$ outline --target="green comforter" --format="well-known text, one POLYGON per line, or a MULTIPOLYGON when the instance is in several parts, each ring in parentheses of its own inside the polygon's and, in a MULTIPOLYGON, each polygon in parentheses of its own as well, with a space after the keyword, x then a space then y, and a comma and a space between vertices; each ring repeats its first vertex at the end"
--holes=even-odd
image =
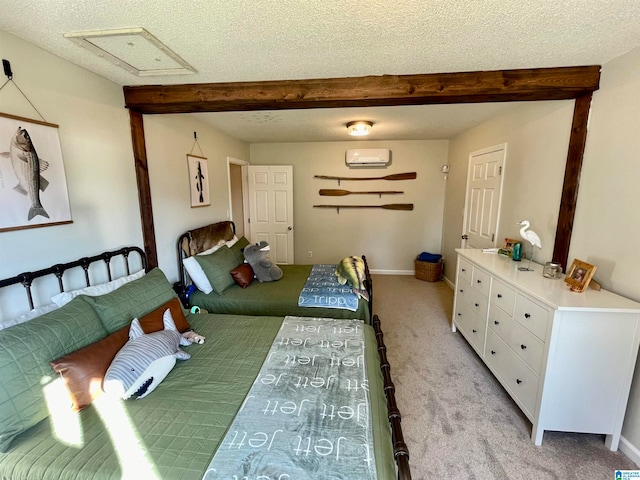
MULTIPOLYGON (((79 428, 68 445, 53 437, 51 422, 55 414, 15 439, 9 452, 0 456, 0 479, 15 480, 69 480, 134 478, 139 479, 200 479, 256 376, 282 322, 282 317, 248 317, 224 315, 192 315, 188 318, 194 329, 207 337, 206 344, 183 347, 193 356, 190 360, 177 363, 173 370, 151 395, 141 400, 118 402, 116 410, 100 411, 99 400, 75 417, 62 420, 66 427, 75 425, 79 428)), ((366 358, 369 374, 373 419, 373 429, 378 479, 396 478, 391 439, 373 330, 366 326, 366 358)))
POLYGON ((279 265, 283 271, 283 278, 277 281, 261 283, 255 280, 245 289, 235 284, 226 290, 221 295, 214 292, 206 294, 198 290, 192 294, 189 300, 190 305, 196 305, 211 312, 245 315, 265 315, 284 316, 288 315, 314 317, 337 318, 352 318, 363 319, 366 323, 370 323, 369 305, 367 301, 360 298, 356 312, 344 309, 309 307, 298 307, 298 298, 312 269, 312 265, 279 265))

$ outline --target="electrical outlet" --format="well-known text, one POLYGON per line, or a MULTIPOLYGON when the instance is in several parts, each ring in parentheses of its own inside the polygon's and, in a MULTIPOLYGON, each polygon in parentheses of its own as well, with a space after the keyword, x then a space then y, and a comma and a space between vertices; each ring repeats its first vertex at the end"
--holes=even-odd
POLYGON ((313 254, 311 250, 310 249, 307 253, 307 257, 310 258, 314 255, 313 254))

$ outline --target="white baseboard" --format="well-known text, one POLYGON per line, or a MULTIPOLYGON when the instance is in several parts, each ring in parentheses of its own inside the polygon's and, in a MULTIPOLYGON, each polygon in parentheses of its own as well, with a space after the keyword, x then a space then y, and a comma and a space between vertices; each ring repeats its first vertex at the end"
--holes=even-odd
MULTIPOLYGON (((409 275, 413 276, 416 272, 412 270, 378 270, 372 269, 371 272, 372 274, 385 275, 405 275, 409 276, 409 275)), ((443 281, 453 290, 455 288, 455 284, 451 282, 447 277, 443 277, 443 281)))
POLYGON ((412 270, 406 271, 408 270, 378 270, 372 269, 371 272, 372 274, 387 275, 414 275, 414 271, 412 270))
POLYGON ((619 450, 632 460, 637 466, 640 466, 640 450, 632 444, 623 436, 620 436, 619 450))

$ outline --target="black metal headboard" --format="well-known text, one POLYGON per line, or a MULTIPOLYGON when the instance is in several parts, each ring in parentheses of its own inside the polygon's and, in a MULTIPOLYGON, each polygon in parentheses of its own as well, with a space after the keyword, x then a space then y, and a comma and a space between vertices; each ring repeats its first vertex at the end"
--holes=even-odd
POLYGON ((218 244, 221 239, 227 241, 232 239, 236 232, 235 225, 233 221, 223 221, 190 230, 179 236, 177 243, 177 260, 178 264, 179 280, 174 286, 174 288, 184 302, 184 294, 190 282, 182 261, 185 258, 196 254, 218 244))
POLYGON ((112 281, 111 260, 115 257, 121 256, 125 258, 126 274, 130 275, 130 253, 135 252, 140 256, 140 260, 143 269, 147 270, 147 264, 145 255, 143 250, 135 246, 131 246, 112 251, 108 251, 91 257, 84 257, 75 261, 54 265, 47 268, 32 272, 24 272, 12 277, 0 280, 0 288, 6 287, 17 284, 22 284, 25 289, 29 304, 30 311, 34 308, 33 298, 31 290, 32 283, 35 279, 49 275, 55 275, 58 280, 58 285, 60 292, 64 292, 63 275, 67 270, 78 267, 82 267, 84 271, 86 286, 90 286, 89 268, 92 263, 101 261, 105 263, 107 272, 108 281, 112 281))

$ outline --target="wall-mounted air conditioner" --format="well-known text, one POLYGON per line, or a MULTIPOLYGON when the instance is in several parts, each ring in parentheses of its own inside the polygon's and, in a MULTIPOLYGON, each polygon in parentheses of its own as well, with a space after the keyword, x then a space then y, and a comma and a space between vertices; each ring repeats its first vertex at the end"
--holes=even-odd
POLYGON ((345 162, 348 167, 378 167, 389 166, 391 159, 391 153, 389 149, 349 149, 346 151, 345 162))

